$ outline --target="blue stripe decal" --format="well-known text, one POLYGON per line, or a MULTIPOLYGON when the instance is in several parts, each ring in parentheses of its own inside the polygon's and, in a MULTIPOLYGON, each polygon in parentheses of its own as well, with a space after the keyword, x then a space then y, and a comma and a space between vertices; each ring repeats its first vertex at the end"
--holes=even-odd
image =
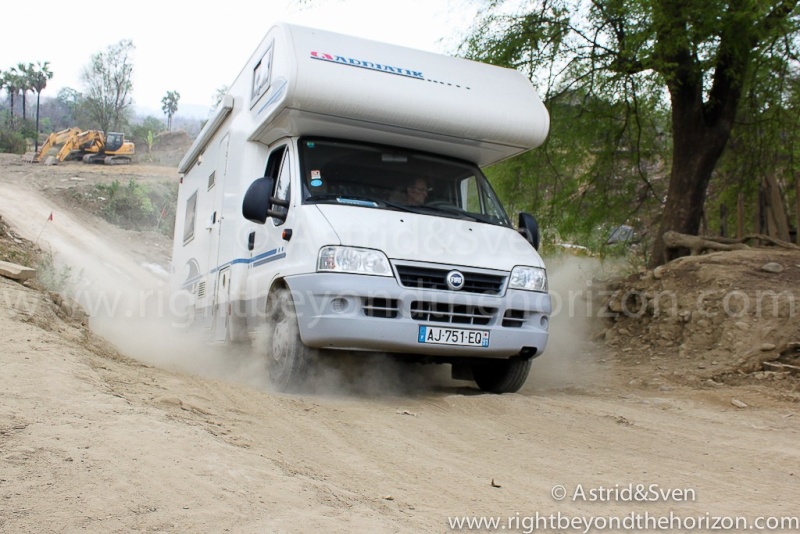
MULTIPOLYGON (((210 270, 209 274, 213 274, 229 266, 237 264, 251 264, 255 267, 277 260, 285 258, 286 255, 284 247, 280 247, 268 251, 251 258, 237 258, 231 261, 216 267, 210 270)), ((200 280, 205 276, 201 275, 197 275, 191 279, 186 281, 182 285, 182 287, 187 287, 200 280)))
POLYGON ((284 258, 286 256, 285 252, 280 252, 282 253, 266 258, 265 258, 253 263, 254 267, 262 265, 269 262, 284 258))
MULTIPOLYGON (((285 252, 283 247, 279 247, 271 250, 249 259, 250 260, 241 261, 241 263, 248 263, 261 264, 263 259, 273 256, 278 255, 282 258, 285 257, 285 252)), ((234 262, 239 262, 239 260, 234 260, 234 262)), ((278 257, 273 259, 279 259, 278 257)))

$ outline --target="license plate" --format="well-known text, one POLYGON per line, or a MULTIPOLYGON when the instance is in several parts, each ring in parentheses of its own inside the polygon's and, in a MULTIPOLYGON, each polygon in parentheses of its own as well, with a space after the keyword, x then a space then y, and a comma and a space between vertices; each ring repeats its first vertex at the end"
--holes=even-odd
POLYGON ((435 327, 433 326, 419 326, 418 339, 418 343, 482 347, 489 347, 489 331, 465 329, 435 327))

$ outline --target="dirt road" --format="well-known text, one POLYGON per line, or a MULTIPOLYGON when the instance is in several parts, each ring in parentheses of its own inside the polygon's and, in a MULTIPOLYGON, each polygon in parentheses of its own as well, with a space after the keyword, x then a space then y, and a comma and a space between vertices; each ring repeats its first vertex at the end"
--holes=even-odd
MULTIPOLYGON (((642 383, 637 371, 588 341, 586 321, 565 313, 554 317, 551 346, 533 366, 533 376, 520 394, 490 396, 448 379, 444 368, 397 367, 384 362, 331 370, 318 394, 283 395, 268 391, 259 354, 205 347, 171 335, 164 326, 121 305, 105 317, 97 306, 89 325, 123 352, 119 353, 77 322, 60 316, 48 296, 0 277, 0 532, 450 532, 458 517, 503 517, 495 531, 583 532, 583 524, 567 525, 562 518, 605 518, 626 518, 633 513, 682 518, 797 516, 800 497, 800 416, 797 405, 748 386, 690 387, 677 383, 642 383), (735 398, 748 405, 739 409, 730 402, 735 398)), ((0 177, 0 215, 23 237, 35 240, 51 210, 57 215, 40 236, 65 264, 73 265, 86 294, 161 287, 163 277, 148 256, 155 244, 136 244, 102 221, 62 211, 38 191, 42 182, 4 156, 0 177)), ((567 262, 552 262, 553 291, 565 290, 586 274, 567 262)))

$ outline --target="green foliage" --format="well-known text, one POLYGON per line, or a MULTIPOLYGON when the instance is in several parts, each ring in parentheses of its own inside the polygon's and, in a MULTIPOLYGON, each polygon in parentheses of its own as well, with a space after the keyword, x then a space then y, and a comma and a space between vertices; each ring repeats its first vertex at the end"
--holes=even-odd
POLYGON ((35 66, 33 64, 29 64, 29 68, 31 75, 31 88, 37 93, 41 93, 46 88, 48 80, 52 79, 53 75, 49 68, 49 60, 43 63, 39 61, 35 66))
POLYGON ((17 131, 26 139, 33 139, 36 135, 36 128, 34 120, 27 119, 25 120, 20 120, 17 124, 17 131))
POLYGON ((118 180, 114 180, 110 185, 100 184, 96 186, 100 193, 108 199, 102 209, 103 216, 110 222, 126 228, 132 228, 141 229, 137 226, 144 221, 152 219, 155 209, 148 195, 148 185, 142 184, 131 178, 125 187, 118 180))
POLYGON ((16 113, 15 101, 16 97, 22 92, 22 89, 25 85, 24 76, 18 71, 16 67, 13 67, 3 72, 0 78, 0 85, 7 93, 9 101, 9 114, 6 116, 7 124, 11 129, 15 129, 15 111, 16 113))
POLYGON ((162 110, 167 117, 167 129, 172 131, 172 119, 178 109, 178 103, 181 95, 176 91, 168 91, 161 101, 162 103, 162 110))
MULTIPOLYGON (((579 21, 569 3, 560 1, 526 5, 523 11, 513 12, 506 8, 507 1, 482 2, 484 9, 462 49, 468 57, 518 69, 528 74, 540 90, 550 114, 550 132, 544 146, 487 170, 487 174, 510 211, 529 211, 539 218, 547 240, 580 244, 598 252, 603 247, 611 228, 621 224, 630 224, 643 233, 656 217, 665 188, 663 179, 670 156, 670 119, 668 105, 656 78, 652 74, 622 73, 610 68, 601 69, 599 63, 610 64, 611 52, 600 55, 578 36, 572 23, 591 24, 591 17, 579 21)), ((629 7, 621 12, 633 21, 642 17, 640 10, 629 7)), ((625 45, 642 40, 631 30, 625 45)), ((612 8, 612 2, 594 4, 612 8)))
POLYGON ((739 197, 742 198, 744 233, 760 232, 756 222, 758 216, 759 194, 764 176, 774 176, 783 190, 787 209, 791 212, 796 203, 796 177, 800 175, 800 77, 777 58, 767 58, 762 62, 757 64, 747 84, 747 89, 737 116, 737 122, 725 153, 710 187, 707 207, 708 225, 711 232, 718 233, 724 223, 730 236, 736 228, 739 197))
POLYGON ((51 291, 59 293, 66 293, 75 283, 75 275, 71 267, 57 265, 53 253, 46 251, 39 254, 36 266, 36 279, 43 287, 51 291))
MULTIPOLYGON (((460 51, 467 57, 521 70, 538 86, 552 117, 550 138, 541 155, 530 154, 523 163, 510 162, 494 176, 505 198, 530 205, 546 215, 545 228, 552 223, 561 234, 588 238, 601 222, 651 226, 657 237, 668 228, 687 232, 698 226, 712 173, 729 138, 741 95, 752 89, 775 96, 781 93, 773 77, 750 77, 754 71, 786 73, 797 55, 798 13, 796 0, 773 0, 761 2, 674 2, 667 0, 560 0, 536 1, 478 0, 479 12, 460 51), (666 175, 677 187, 667 188, 666 175)), ((667 260, 661 239, 654 239, 653 261, 655 265, 667 260)), ((751 119, 763 120, 767 98, 754 99, 763 105, 751 119)), ((767 148, 779 146, 761 134, 767 148)))
POLYGON ((52 113, 54 124, 52 131, 58 131, 79 124, 77 120, 78 116, 78 109, 83 98, 81 94, 74 89, 67 87, 61 89, 52 103, 52 113))
POLYGON ((22 133, 6 129, 0 129, 0 152, 16 154, 24 154, 26 151, 27 143, 22 133))
POLYGON ((164 124, 162 120, 153 116, 148 116, 141 121, 141 123, 131 125, 129 129, 130 133, 128 137, 138 146, 153 146, 148 143, 148 135, 155 135, 165 130, 164 124))
POLYGON ((139 182, 131 178, 125 186, 116 179, 110 184, 96 184, 97 195, 104 199, 99 213, 108 221, 123 228, 142 231, 147 230, 156 230, 171 238, 174 230, 175 206, 177 199, 177 186, 168 186, 164 184, 154 184, 150 185, 139 182))
POLYGON ((135 48, 131 40, 124 39, 115 44, 108 47, 105 52, 100 52, 92 56, 90 64, 83 69, 82 80, 86 88, 85 99, 81 104, 87 114, 93 122, 97 124, 97 128, 105 132, 123 130, 130 117, 132 102, 130 94, 133 88, 132 79, 133 70, 132 53, 135 48))
POLYGON ((551 117, 551 133, 542 147, 487 169, 486 173, 509 212, 527 211, 537 216, 545 233, 545 241, 578 243, 597 251, 602 247, 612 228, 622 224, 630 224, 642 232, 661 206, 657 200, 663 193, 663 164, 670 150, 662 131, 669 128, 667 112, 656 101, 648 101, 635 94, 615 102, 594 96, 575 93, 561 93, 547 102, 551 117))

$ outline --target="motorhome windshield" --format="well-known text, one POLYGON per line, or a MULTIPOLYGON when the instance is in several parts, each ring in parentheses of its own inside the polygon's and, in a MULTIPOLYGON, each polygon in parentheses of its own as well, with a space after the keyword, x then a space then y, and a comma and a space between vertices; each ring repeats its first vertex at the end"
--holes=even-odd
POLYGON ((416 151, 340 140, 304 138, 299 141, 304 197, 304 203, 338 203, 380 209, 388 209, 466 219, 493 224, 510 226, 509 219, 486 179, 476 166, 416 151))

